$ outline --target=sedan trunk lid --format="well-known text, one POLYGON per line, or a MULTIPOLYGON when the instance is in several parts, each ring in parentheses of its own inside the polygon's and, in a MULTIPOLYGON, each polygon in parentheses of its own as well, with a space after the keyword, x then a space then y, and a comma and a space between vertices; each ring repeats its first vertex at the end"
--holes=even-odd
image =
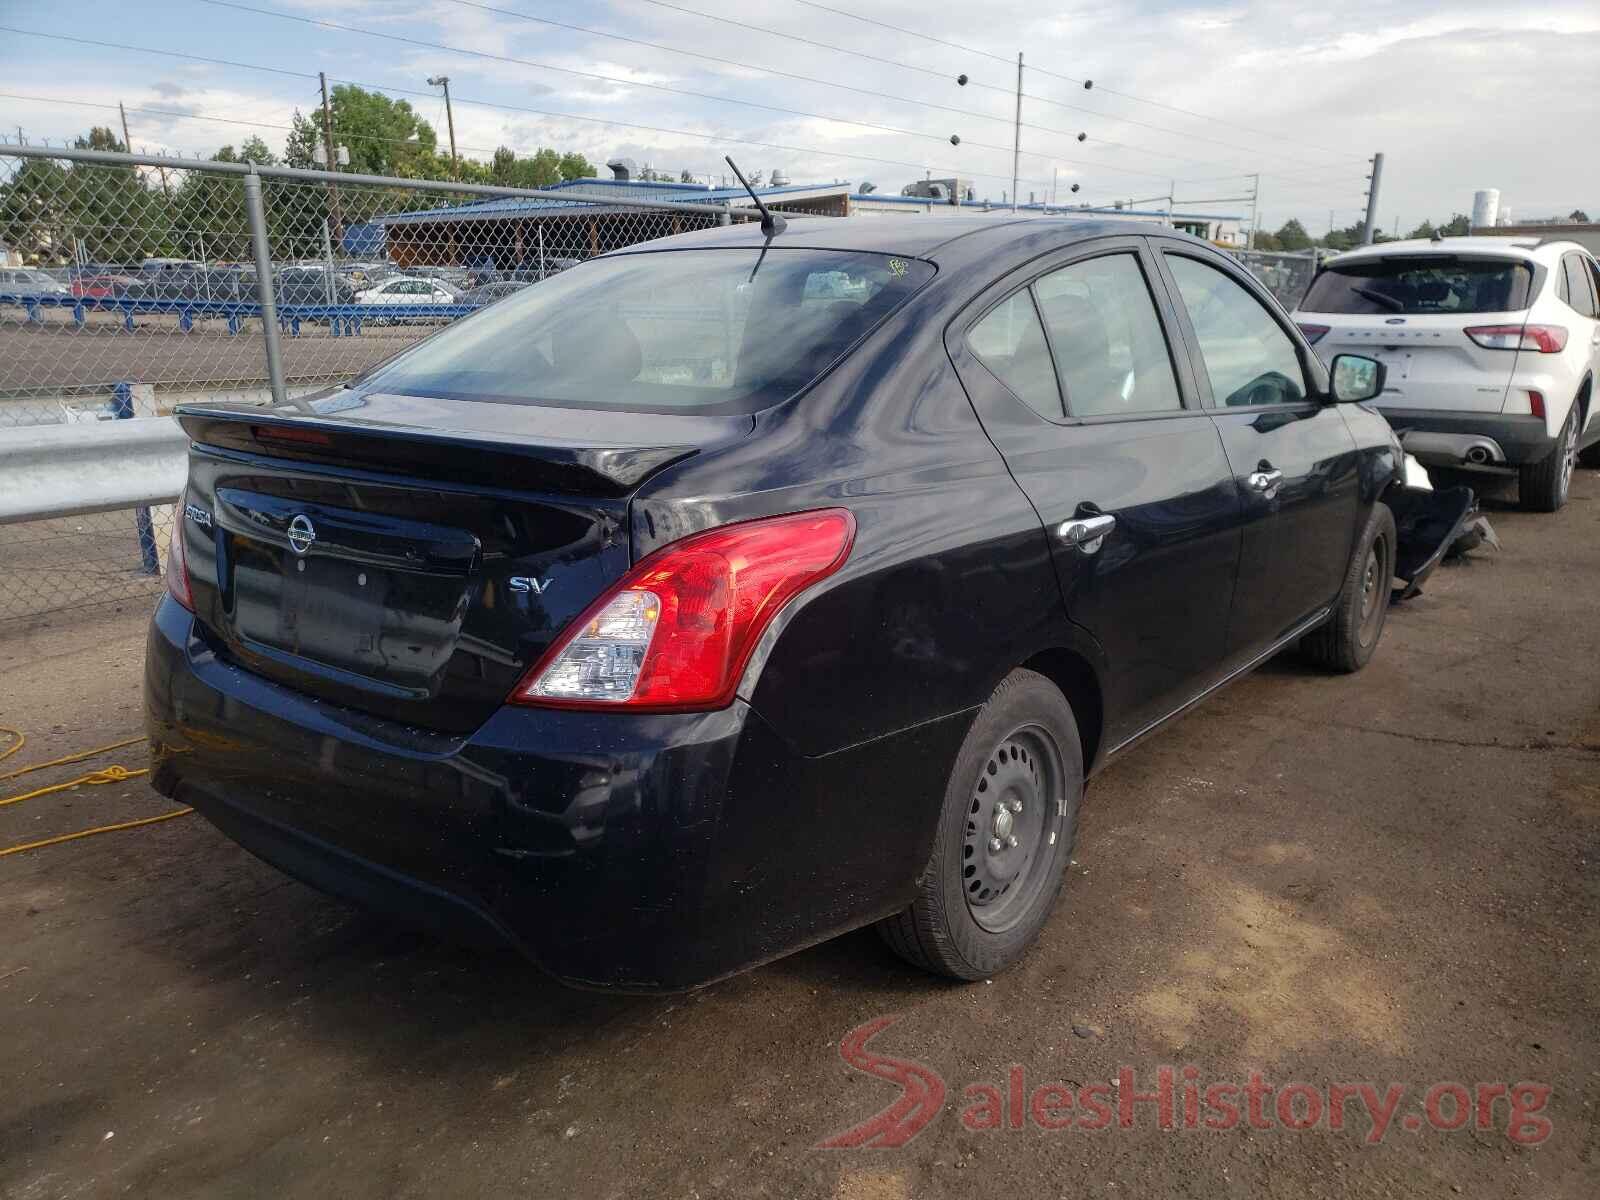
POLYGON ((186 558, 201 635, 238 666, 333 703, 439 731, 470 732, 491 714, 564 626, 630 566, 628 504, 639 486, 654 473, 708 446, 749 435, 753 418, 600 412, 341 391, 315 403, 316 415, 298 416, 227 406, 182 408, 179 420, 193 441, 188 489, 181 515, 186 558))

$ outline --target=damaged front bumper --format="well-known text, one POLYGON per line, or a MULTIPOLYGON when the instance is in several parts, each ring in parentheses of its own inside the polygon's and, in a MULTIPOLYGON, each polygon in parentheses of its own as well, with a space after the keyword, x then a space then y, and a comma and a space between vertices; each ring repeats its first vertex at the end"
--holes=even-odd
POLYGON ((1385 498, 1396 522, 1397 541, 1392 598, 1398 602, 1419 595, 1423 583, 1442 559, 1455 548, 1461 553, 1487 542, 1498 549, 1499 541, 1486 517, 1479 514, 1477 498, 1471 487, 1459 486, 1439 490, 1418 486, 1395 486, 1385 498))

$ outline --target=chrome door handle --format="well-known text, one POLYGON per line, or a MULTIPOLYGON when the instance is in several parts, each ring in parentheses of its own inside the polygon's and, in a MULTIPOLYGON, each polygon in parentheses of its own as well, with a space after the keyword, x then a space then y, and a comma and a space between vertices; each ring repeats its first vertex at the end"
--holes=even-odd
POLYGON ((1246 482, 1251 489, 1270 498, 1274 495, 1283 478, 1282 472, 1276 469, 1256 470, 1247 477, 1246 482))
POLYGON ((1117 523, 1115 517, 1107 514, 1099 514, 1091 516, 1074 517, 1062 522, 1057 528, 1056 533, 1061 540, 1087 554, 1092 554, 1098 551, 1106 536, 1111 533, 1117 523))

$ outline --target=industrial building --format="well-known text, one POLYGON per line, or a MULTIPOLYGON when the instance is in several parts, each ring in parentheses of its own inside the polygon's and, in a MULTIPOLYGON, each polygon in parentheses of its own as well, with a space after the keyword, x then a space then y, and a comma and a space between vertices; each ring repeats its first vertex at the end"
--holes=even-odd
MULTIPOLYGON (((731 206, 736 220, 755 218, 755 206, 745 189, 632 178, 632 165, 621 160, 611 163, 615 178, 570 180, 542 189, 571 199, 507 197, 384 215, 365 226, 390 260, 402 267, 463 265, 503 270, 534 267, 554 259, 580 259, 696 227, 692 214, 635 208, 629 201, 664 201, 692 205, 731 206)), ((958 179, 922 180, 906 187, 902 195, 885 195, 847 183, 795 184, 784 182, 755 189, 768 208, 790 214, 836 217, 891 215, 951 216, 981 213, 1121 218, 1167 224, 1223 247, 1243 246, 1242 217, 1224 214, 1176 214, 1156 209, 1025 204, 1015 207, 974 199, 970 182, 958 179)))

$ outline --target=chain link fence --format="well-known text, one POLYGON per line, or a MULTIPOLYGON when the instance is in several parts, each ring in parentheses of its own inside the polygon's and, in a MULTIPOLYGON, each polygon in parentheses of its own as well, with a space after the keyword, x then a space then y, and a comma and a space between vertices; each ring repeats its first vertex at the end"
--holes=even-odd
MULTIPOLYGON (((717 198, 677 203, 639 200, 637 188, 585 180, 534 191, 80 151, 33 151, 0 145, 0 469, 8 439, 35 427, 168 417, 180 403, 221 400, 265 405, 306 395, 354 376, 450 323, 588 258, 612 249, 748 216, 717 198)), ((86 606, 150 602, 158 593, 171 505, 154 504, 136 509, 0 523, 0 626, 86 606)))

